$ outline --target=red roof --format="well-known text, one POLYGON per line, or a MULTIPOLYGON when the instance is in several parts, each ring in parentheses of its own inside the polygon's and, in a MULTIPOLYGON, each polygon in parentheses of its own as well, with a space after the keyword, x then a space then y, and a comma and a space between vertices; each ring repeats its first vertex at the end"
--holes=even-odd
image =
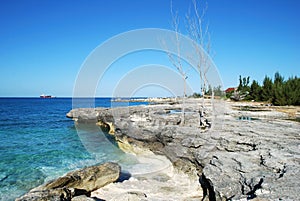
POLYGON ((228 88, 224 91, 227 93, 229 93, 235 91, 235 88, 228 88))

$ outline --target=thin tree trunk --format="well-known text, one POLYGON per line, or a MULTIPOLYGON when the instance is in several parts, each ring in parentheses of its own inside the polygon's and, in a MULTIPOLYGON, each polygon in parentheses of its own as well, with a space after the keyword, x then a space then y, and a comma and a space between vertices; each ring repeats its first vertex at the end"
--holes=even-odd
POLYGON ((186 77, 184 76, 183 75, 184 89, 183 101, 182 106, 182 118, 181 125, 185 125, 185 109, 186 95, 186 77))

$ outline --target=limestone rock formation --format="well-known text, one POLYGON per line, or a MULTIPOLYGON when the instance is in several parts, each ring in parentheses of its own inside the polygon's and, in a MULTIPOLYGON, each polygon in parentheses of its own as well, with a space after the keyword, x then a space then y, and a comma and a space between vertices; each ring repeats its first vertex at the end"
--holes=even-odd
POLYGON ((115 198, 111 199, 111 201, 130 200, 128 201, 147 201, 147 195, 141 192, 127 192, 116 196, 115 198))
POLYGON ((207 119, 222 118, 219 122, 212 121, 213 127, 209 130, 204 130, 199 127, 199 112, 200 103, 194 100, 186 103, 185 125, 180 125, 181 113, 176 111, 181 109, 181 104, 167 104, 107 109, 103 108, 89 109, 75 109, 69 112, 67 116, 84 122, 91 119, 114 124, 116 140, 122 144, 128 144, 127 148, 131 146, 137 146, 147 148, 156 153, 165 155, 178 168, 189 174, 198 174, 200 183, 202 187, 204 200, 249 199, 255 198, 272 200, 276 199, 299 200, 300 172, 300 137, 299 133, 300 123, 285 120, 287 115, 281 112, 270 110, 266 111, 252 111, 232 110, 230 106, 226 106, 224 113, 213 114, 214 109, 206 108, 207 119), (222 124, 215 128, 216 123, 222 124), (250 118, 238 118, 241 116, 250 118))
POLYGON ((88 197, 85 195, 79 195, 81 196, 77 196, 71 199, 73 200, 70 201, 96 201, 96 199, 88 197))
POLYGON ((70 200, 75 197, 81 195, 90 195, 91 191, 95 190, 115 181, 119 178, 121 170, 120 166, 115 163, 105 163, 103 164, 89 167, 74 171, 69 173, 64 176, 33 189, 31 191, 20 198, 16 199, 16 201, 32 201, 55 200, 70 200))

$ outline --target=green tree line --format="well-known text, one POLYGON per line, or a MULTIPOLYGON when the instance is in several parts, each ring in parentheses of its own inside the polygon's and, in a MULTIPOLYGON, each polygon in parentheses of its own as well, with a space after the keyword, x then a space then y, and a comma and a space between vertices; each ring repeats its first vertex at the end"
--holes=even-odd
POLYGON ((250 77, 244 78, 240 76, 239 81, 238 91, 241 93, 247 93, 246 100, 265 101, 273 104, 274 105, 300 105, 300 79, 296 76, 291 77, 285 81, 284 77, 279 74, 277 71, 274 76, 274 80, 267 76, 265 76, 261 87, 257 81, 253 80, 250 86, 249 81, 250 77))

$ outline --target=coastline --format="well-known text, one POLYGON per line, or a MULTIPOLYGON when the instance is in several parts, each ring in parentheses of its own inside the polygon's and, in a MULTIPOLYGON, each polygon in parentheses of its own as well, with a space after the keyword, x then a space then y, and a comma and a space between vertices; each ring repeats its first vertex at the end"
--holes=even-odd
POLYGON ((120 200, 125 197, 143 200, 198 200, 202 198, 206 200, 223 200, 230 199, 234 200, 253 199, 265 200, 284 199, 297 199, 297 186, 299 186, 300 165, 299 161, 300 155, 300 137, 298 133, 300 126, 299 122, 288 120, 292 117, 299 118, 300 107, 294 108, 293 112, 256 103, 246 102, 223 102, 219 100, 215 102, 205 101, 206 115, 215 125, 210 129, 199 128, 199 116, 198 112, 200 105, 199 99, 187 99, 186 108, 185 125, 180 125, 181 113, 176 111, 181 109, 180 101, 161 103, 157 105, 139 106, 124 108, 105 108, 73 109, 66 115, 77 123, 97 123, 110 130, 121 149, 137 155, 145 163, 155 164, 158 160, 165 164, 171 164, 155 171, 150 174, 134 174, 135 170, 130 171, 131 176, 122 182, 112 183, 93 191, 91 195, 99 199, 120 200), (188 185, 190 188, 183 191, 191 190, 188 197, 183 193, 178 197, 183 184, 188 185))
MULTIPOLYGON (((299 123, 289 120, 292 116, 281 107, 267 106, 262 103, 244 102, 226 102, 205 100, 206 115, 215 124, 211 130, 204 130, 199 127, 199 116, 198 112, 200 105, 200 99, 186 99, 186 118, 184 126, 180 125, 181 112, 172 112, 181 109, 181 101, 161 103, 156 105, 143 106, 120 110, 111 109, 107 110, 95 108, 97 121, 109 123, 113 122, 116 140, 132 146, 146 148, 157 154, 165 155, 177 169, 187 174, 197 174, 204 193, 199 196, 206 196, 205 199, 216 200, 232 199, 234 200, 259 198, 260 199, 296 199, 298 182, 290 178, 297 178, 300 171, 299 157, 299 136, 298 131, 300 127, 299 123), (288 188, 282 188, 283 183, 289 183, 288 188)), ((81 115, 86 113, 79 109, 71 111, 68 115, 76 121, 81 121, 81 115)), ((298 118, 300 109, 297 107, 292 115, 298 118)))
MULTIPOLYGON (((123 181, 111 183, 91 193, 91 197, 103 200, 151 200, 155 201, 174 200, 200 200, 203 193, 195 171, 187 173, 174 166, 170 160, 165 155, 152 152, 150 149, 142 145, 137 141, 133 142, 132 139, 121 137, 116 135, 115 128, 111 127, 113 123, 109 123, 109 125, 112 129, 109 133, 114 136, 119 148, 126 153, 132 154, 136 157, 138 164, 125 170, 130 176, 123 181)), ((100 126, 108 128, 102 124, 97 124, 100 126)), ((164 102, 165 100, 160 101, 164 102)))

